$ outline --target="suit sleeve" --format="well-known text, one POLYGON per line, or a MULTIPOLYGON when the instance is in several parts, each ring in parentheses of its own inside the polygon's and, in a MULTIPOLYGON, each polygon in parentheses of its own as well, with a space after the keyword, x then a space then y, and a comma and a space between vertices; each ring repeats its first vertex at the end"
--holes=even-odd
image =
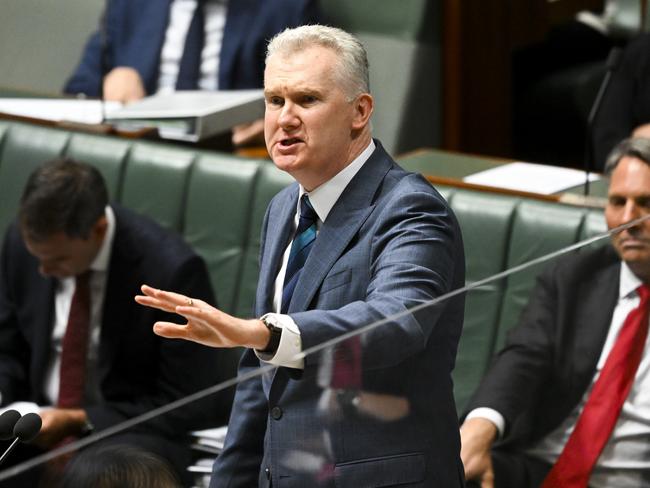
MULTIPOLYGON (((459 334, 460 330, 444 330, 452 324, 440 324, 438 318, 451 303, 447 301, 434 306, 426 306, 413 313, 408 311, 463 285, 461 278, 464 274, 463 244, 455 218, 440 196, 416 187, 397 192, 395 197, 378 211, 382 212, 373 222, 371 229, 360 228, 359 235, 372 234, 368 260, 363 256, 348 262, 344 257, 355 255, 348 251, 337 265, 348 267, 353 279, 346 285, 323 291, 325 284, 311 310, 290 314, 301 331, 303 351, 343 334, 392 316, 396 318, 372 330, 361 339, 364 345, 364 370, 394 366, 425 349, 434 330, 442 337, 459 334)), ((305 366, 318 364, 319 355, 310 355, 305 358, 305 366)))
POLYGON ((85 47, 80 61, 75 70, 65 84, 62 91, 66 94, 84 94, 90 97, 99 97, 101 92, 102 75, 101 64, 101 36, 99 31, 93 34, 89 39, 85 47))
POLYGON ((0 404, 6 405, 22 397, 26 390, 20 386, 28 384, 27 372, 28 348, 19 331, 17 314, 13 287, 11 285, 11 266, 15 261, 16 257, 11 252, 16 235, 15 227, 11 225, 4 240, 0 260, 0 396, 0 404))

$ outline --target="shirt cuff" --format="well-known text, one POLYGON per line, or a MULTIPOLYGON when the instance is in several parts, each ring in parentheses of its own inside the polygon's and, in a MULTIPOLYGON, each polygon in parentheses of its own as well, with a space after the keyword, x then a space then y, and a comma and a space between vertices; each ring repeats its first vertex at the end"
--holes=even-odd
POLYGON ((269 354, 256 350, 255 353, 259 359, 270 364, 298 369, 304 369, 304 359, 295 357, 302 352, 302 344, 300 332, 298 327, 294 321, 289 315, 277 314, 267 314, 264 316, 273 316, 276 320, 276 326, 282 329, 280 340, 277 351, 273 354, 269 354))
POLYGON ((505 420, 503 416, 497 411, 491 408, 484 407, 480 407, 473 410, 467 415, 465 420, 468 420, 472 418, 482 418, 487 420, 491 422, 496 426, 498 433, 498 438, 502 438, 505 430, 505 420))

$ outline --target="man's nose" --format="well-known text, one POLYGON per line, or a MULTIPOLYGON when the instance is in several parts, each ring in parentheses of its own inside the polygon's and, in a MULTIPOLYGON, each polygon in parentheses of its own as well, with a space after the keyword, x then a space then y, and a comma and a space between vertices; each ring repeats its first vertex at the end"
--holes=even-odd
POLYGON ((290 102, 285 102, 281 110, 280 115, 278 119, 278 124, 284 129, 292 129, 296 127, 300 124, 299 118, 297 116, 295 109, 296 108, 294 104, 290 102))
POLYGON ((622 220, 621 224, 626 224, 631 222, 641 217, 641 214, 638 205, 632 200, 628 200, 625 205, 623 211, 622 220))

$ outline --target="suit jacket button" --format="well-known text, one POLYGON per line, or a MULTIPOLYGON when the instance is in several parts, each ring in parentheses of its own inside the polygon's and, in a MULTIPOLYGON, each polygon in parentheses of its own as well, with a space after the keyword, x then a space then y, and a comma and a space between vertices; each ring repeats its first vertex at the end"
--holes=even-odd
POLYGON ((271 416, 274 420, 278 420, 282 417, 283 413, 282 409, 278 406, 276 406, 271 409, 271 416))
POLYGON ((264 471, 267 480, 271 480, 271 472, 270 468, 266 467, 264 471))

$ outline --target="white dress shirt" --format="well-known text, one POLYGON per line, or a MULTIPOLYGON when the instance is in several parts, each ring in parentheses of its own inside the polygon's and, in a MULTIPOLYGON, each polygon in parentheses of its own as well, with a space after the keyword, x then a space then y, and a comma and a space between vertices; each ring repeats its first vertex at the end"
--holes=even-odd
MULTIPOLYGON (((274 356, 255 351, 259 358, 271 364, 301 369, 305 366, 303 359, 295 359, 296 355, 302 351, 302 345, 299 328, 289 315, 280 314, 284 282, 292 241, 291 241, 285 250, 282 260, 282 265, 275 281, 273 304, 274 310, 273 315, 278 319, 278 327, 283 329, 278 349, 274 356)), ((315 189, 308 193, 309 199, 318 217, 317 226, 317 232, 349 183, 362 167, 374 151, 376 146, 372 140, 360 155, 335 176, 315 189)), ((294 232, 298 225, 300 210, 300 200, 303 194, 307 193, 304 188, 300 185, 298 203, 293 226, 294 232)))
MULTIPOLYGON (((174 0, 171 4, 168 24, 161 53, 158 87, 158 93, 167 93, 175 90, 180 64, 184 49, 185 41, 194 12, 198 4, 196 0, 174 0)), ((205 16, 205 31, 204 44, 201 57, 200 77, 198 81, 198 90, 218 90, 218 74, 220 55, 226 19, 227 7, 225 0, 208 1, 204 6, 205 16)))
MULTIPOLYGON (((108 267, 115 233, 115 218, 113 210, 107 205, 105 212, 108 224, 106 235, 98 253, 90 267, 92 271, 90 282, 91 307, 88 358, 88 366, 86 378, 86 397, 97 402, 101 398, 97 382, 92 380, 96 377, 96 367, 99 344, 100 330, 108 267)), ((58 280, 55 293, 55 309, 53 329, 51 340, 51 352, 45 376, 44 393, 50 405, 55 405, 58 399, 62 344, 67 326, 72 299, 75 289, 75 276, 58 280)))
MULTIPOLYGON (((636 374, 633 386, 624 404, 616 425, 597 462, 589 482, 590 488, 622 487, 635 487, 648 486, 650 469, 650 372, 649 335, 646 341, 644 353, 636 374)), ((596 372, 589 387, 578 404, 562 424, 527 451, 530 455, 554 464, 571 434, 581 412, 615 342, 627 316, 639 303, 639 297, 636 291, 642 282, 634 275, 626 264, 622 262, 620 273, 619 298, 613 314, 608 334, 598 362, 596 372)), ((504 433, 505 421, 500 412, 487 408, 482 408, 471 411, 467 418, 480 417, 488 419, 496 425, 500 435, 504 433)))

